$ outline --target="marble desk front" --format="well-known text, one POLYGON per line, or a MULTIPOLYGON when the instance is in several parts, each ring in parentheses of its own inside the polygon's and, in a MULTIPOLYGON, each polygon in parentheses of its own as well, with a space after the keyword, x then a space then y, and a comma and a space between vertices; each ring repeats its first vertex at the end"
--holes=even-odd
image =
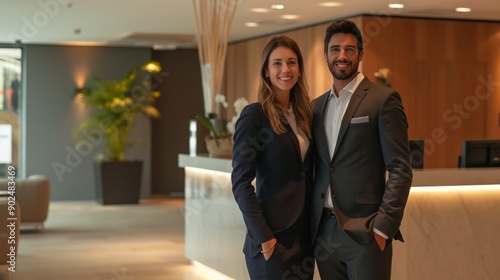
MULTIPOLYGON (((401 228, 406 243, 394 242, 393 279, 406 280, 437 279, 441 280, 498 279, 500 272, 500 217, 500 169, 471 169, 415 170, 413 184, 401 228)), ((193 261, 197 261, 234 279, 248 279, 242 251, 245 229, 242 217, 232 193, 230 180, 231 160, 214 158, 202 155, 195 156, 179 155, 179 167, 185 167, 186 257, 193 261)))

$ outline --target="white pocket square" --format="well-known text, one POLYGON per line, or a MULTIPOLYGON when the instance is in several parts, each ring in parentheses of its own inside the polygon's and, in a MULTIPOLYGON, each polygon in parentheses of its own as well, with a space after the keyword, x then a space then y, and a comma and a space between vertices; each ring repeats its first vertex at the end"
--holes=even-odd
POLYGON ((360 117, 356 117, 351 119, 350 123, 353 124, 365 123, 369 122, 369 116, 364 116, 360 117))

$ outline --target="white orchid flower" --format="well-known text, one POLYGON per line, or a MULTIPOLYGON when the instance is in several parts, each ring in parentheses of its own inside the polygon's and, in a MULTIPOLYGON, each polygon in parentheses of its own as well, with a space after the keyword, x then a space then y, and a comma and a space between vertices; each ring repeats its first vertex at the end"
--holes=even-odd
POLYGON ((217 93, 215 97, 215 102, 220 104, 225 108, 229 107, 228 106, 228 104, 226 100, 226 97, 220 93, 217 93))
POLYGON ((239 116, 241 112, 246 105, 248 105, 248 101, 243 97, 240 97, 235 101, 233 105, 234 105, 235 111, 237 116, 239 116))

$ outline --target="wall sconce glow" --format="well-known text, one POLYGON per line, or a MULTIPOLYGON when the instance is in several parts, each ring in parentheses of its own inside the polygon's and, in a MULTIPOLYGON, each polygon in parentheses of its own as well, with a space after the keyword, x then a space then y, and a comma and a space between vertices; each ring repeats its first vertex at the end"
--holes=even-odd
POLYGON ((74 80, 77 88, 83 88, 86 80, 88 76, 88 71, 89 71, 87 66, 81 66, 77 69, 75 69, 74 74, 74 80))
POLYGON ((457 12, 462 13, 466 13, 471 12, 471 8, 463 7, 458 7, 454 10, 457 12))
POLYGON ((245 26, 250 27, 258 27, 259 25, 258 23, 254 22, 249 22, 245 23, 245 26))
POLYGON ((388 5, 389 8, 396 9, 400 9, 404 8, 404 4, 398 3, 392 3, 388 5))
POLYGON ((285 8, 285 6, 283 5, 271 5, 272 10, 273 9, 280 10, 285 8))
POLYGON ((343 6, 343 3, 337 2, 324 2, 317 4, 322 7, 336 7, 343 6))
POLYGON ((297 15, 284 15, 280 17, 284 18, 282 19, 293 20, 297 19, 300 17, 297 15))
POLYGON ((264 8, 253 8, 251 9, 250 10, 250 11, 258 13, 267 13, 271 10, 264 8))

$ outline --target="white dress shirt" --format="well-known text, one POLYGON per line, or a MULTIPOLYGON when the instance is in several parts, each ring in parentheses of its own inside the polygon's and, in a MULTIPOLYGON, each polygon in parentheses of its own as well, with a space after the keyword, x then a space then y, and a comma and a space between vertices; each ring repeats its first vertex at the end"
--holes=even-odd
MULTIPOLYGON (((341 123, 353 93, 364 78, 363 73, 358 73, 358 75, 339 92, 337 97, 333 84, 330 92, 326 111, 325 122, 325 131, 329 147, 330 159, 332 159, 337 141, 341 123)), ((331 197, 330 184, 327 190, 327 197, 324 206, 328 208, 333 208, 333 203, 331 197)))

